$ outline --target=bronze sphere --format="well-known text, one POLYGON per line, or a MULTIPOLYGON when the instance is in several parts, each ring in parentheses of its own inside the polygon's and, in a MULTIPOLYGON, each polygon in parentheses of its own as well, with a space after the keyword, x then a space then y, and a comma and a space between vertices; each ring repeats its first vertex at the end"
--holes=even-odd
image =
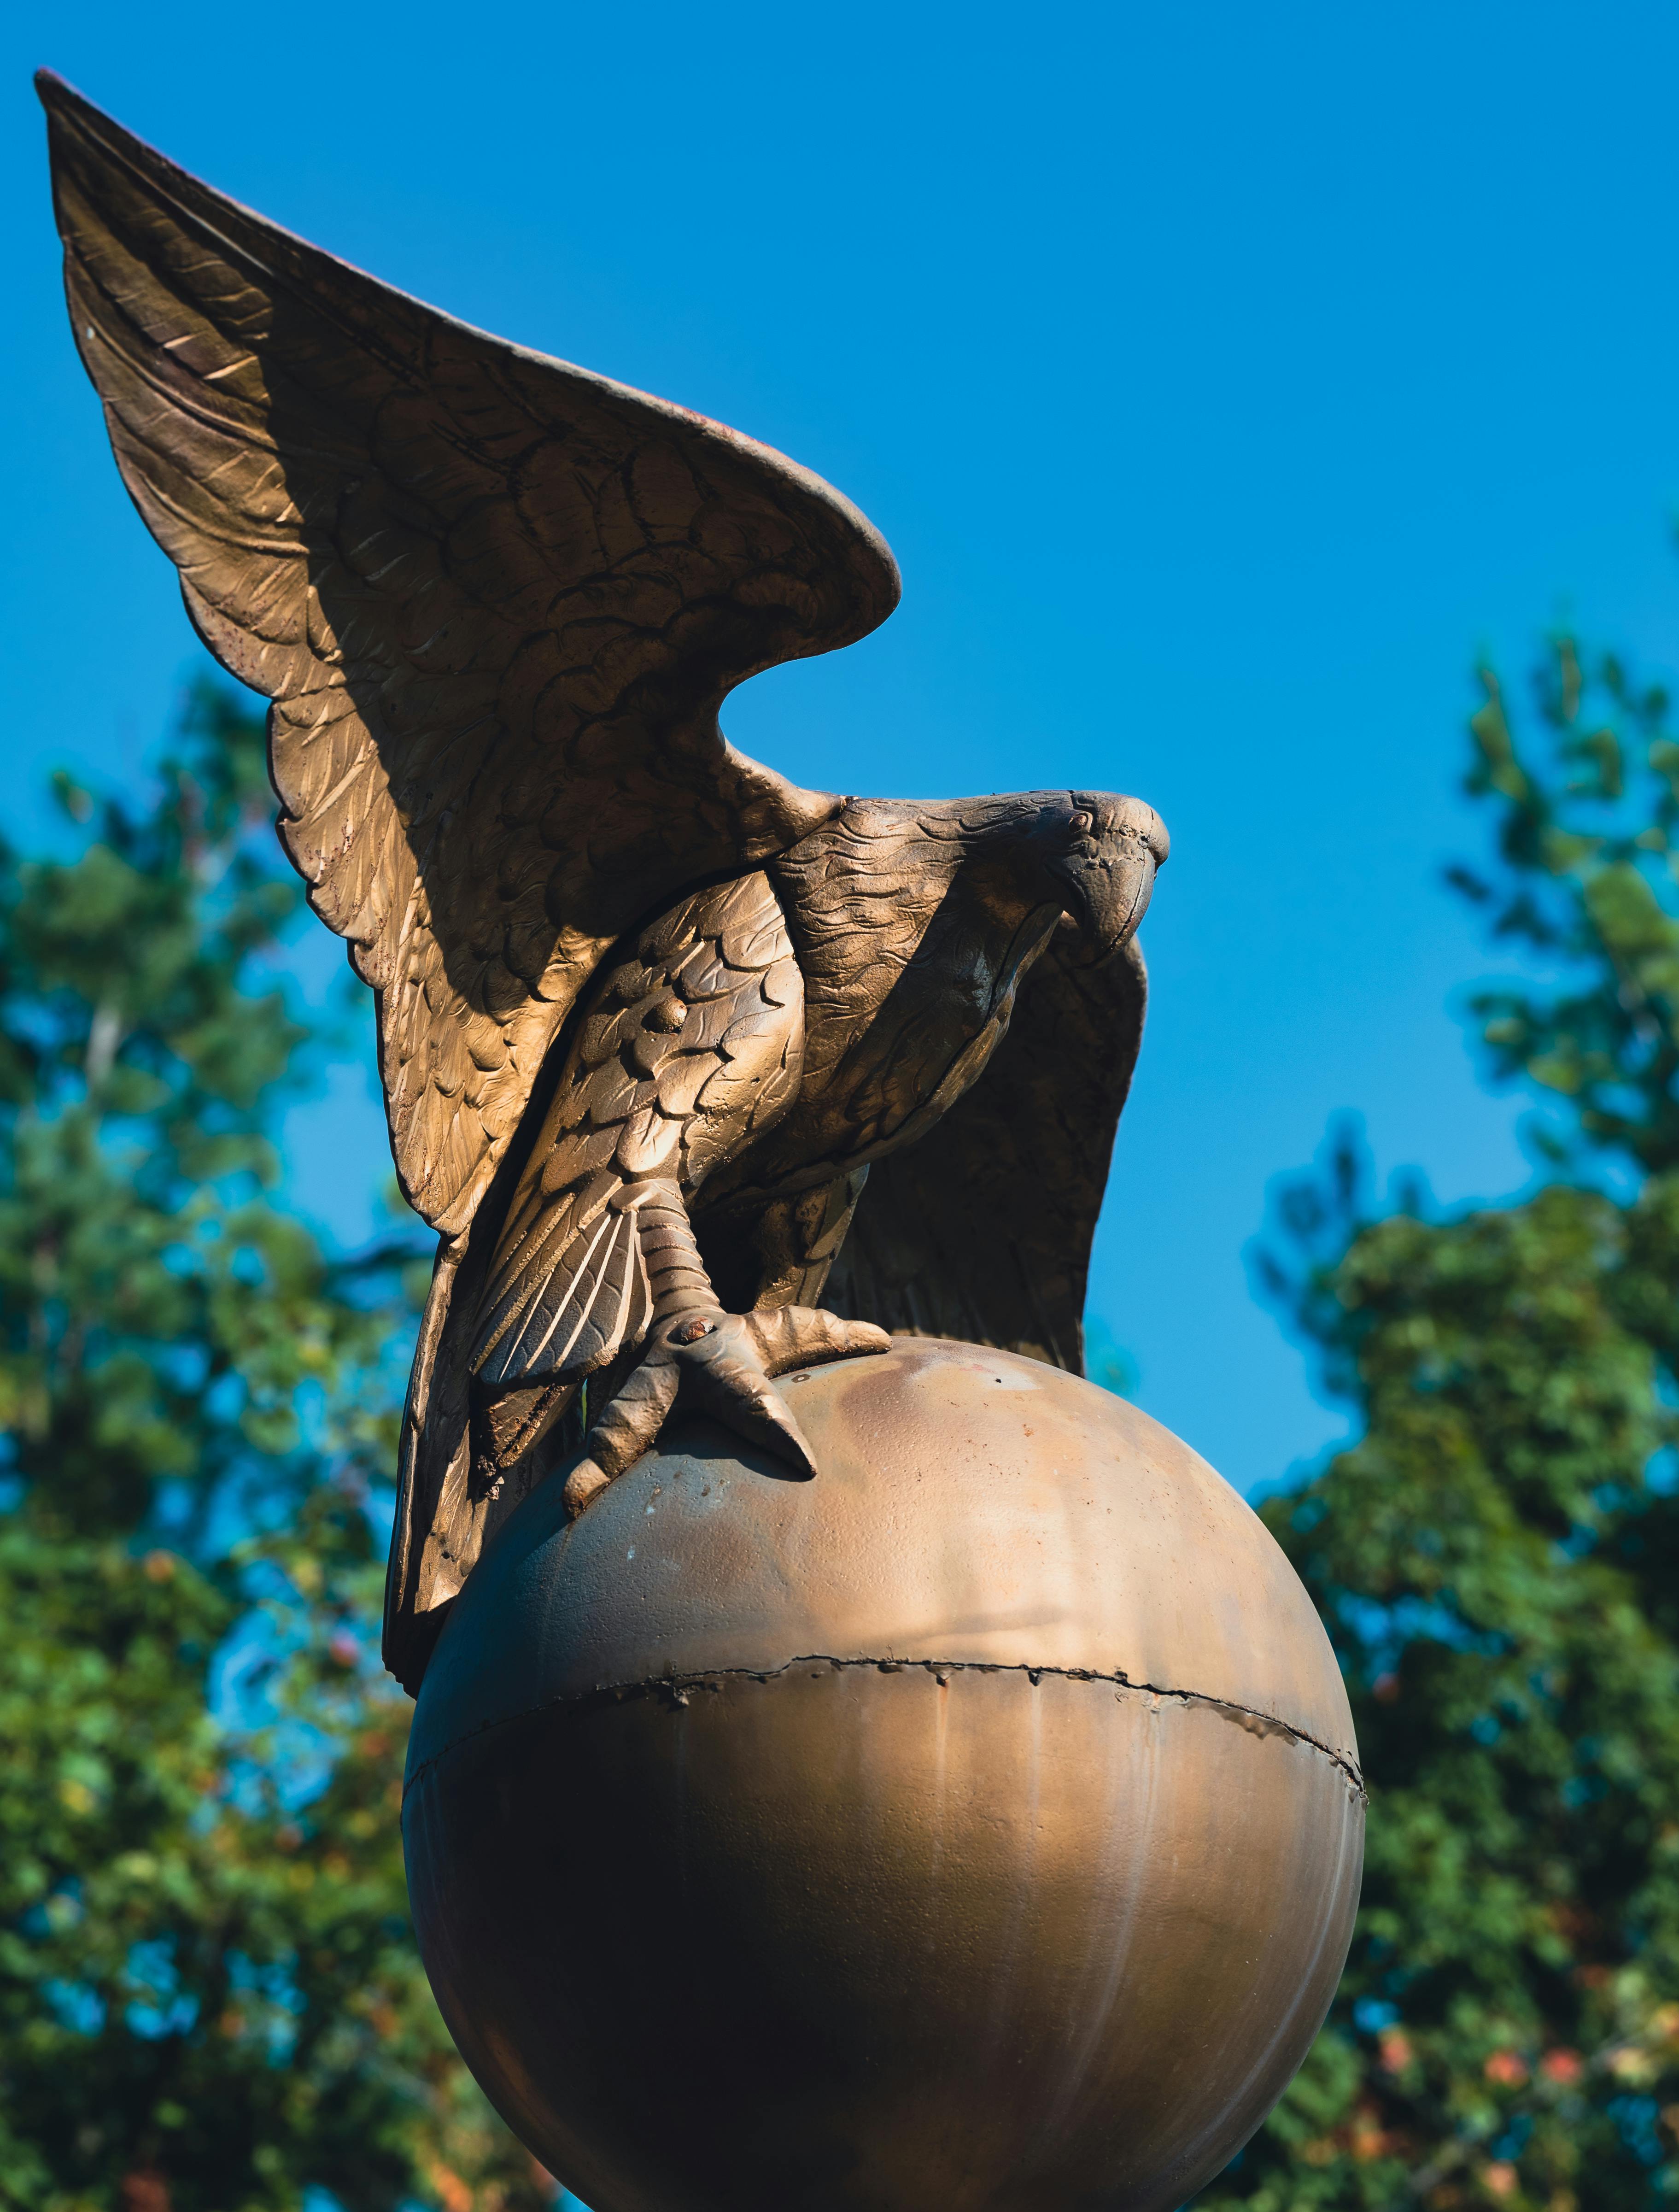
POLYGON ((448 2025, 475 2073, 524 2141, 597 2212, 1166 2212, 1210 2179, 1260 2123, 1315 2036, 1344 1963, 1359 1887, 1364 1806, 1349 1712, 1330 1645, 1300 1584, 1251 1509, 1181 1442, 1128 1404, 1055 1368, 958 1343, 900 1339, 888 1356, 815 1369, 785 1383, 822 1471, 798 1483, 706 1423, 683 1423, 570 1526, 554 1479, 525 1502, 476 1571, 444 1632, 417 1702, 403 1822, 420 1948, 448 2025))

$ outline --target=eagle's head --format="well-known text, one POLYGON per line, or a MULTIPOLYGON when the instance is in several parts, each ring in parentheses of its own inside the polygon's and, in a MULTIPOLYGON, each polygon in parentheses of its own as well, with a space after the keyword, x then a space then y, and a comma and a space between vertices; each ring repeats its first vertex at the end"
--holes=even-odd
POLYGON ((1115 794, 1073 792, 1047 799, 1033 826, 1032 842, 1052 891, 1064 898, 1064 910, 1085 935, 1093 959, 1105 959, 1135 932, 1149 904, 1156 872, 1169 856, 1169 836, 1161 817, 1143 800, 1115 794))
POLYGON ((871 1032, 866 1053, 950 1060, 985 1029, 1007 1025, 1016 987, 1061 926, 1078 931, 1091 963, 1109 958, 1137 928, 1169 845, 1163 823, 1146 803, 1119 794, 1041 791, 934 802, 850 799, 837 816, 770 864, 805 977, 807 1085, 814 1090, 833 1079, 840 1062, 871 1032))
POLYGON ((750 1171, 723 1169, 708 1178, 709 1200, 801 1188, 915 1138, 978 1079, 1009 1024, 1020 987, 1062 927, 1078 931, 1091 963, 1114 955, 1138 926, 1169 845, 1163 823, 1146 803, 1117 794, 1044 791, 934 801, 856 799, 769 866, 803 975, 805 1033, 801 1103, 753 1154, 750 1171))
POLYGON ((1073 792, 1021 793, 967 805, 966 873, 991 904, 1036 914, 1058 908, 1084 938, 1091 961, 1105 960, 1134 933, 1148 906, 1156 872, 1169 854, 1168 833, 1156 811, 1142 800, 1115 793, 1073 792))

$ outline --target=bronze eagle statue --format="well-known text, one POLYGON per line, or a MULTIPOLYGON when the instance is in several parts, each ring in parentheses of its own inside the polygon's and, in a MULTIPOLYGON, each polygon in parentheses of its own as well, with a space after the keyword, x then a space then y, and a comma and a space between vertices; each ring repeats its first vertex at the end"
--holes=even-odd
POLYGON ((1154 810, 1130 798, 1061 790, 930 803, 868 799, 801 789, 730 748, 717 719, 724 696, 755 672, 861 639, 896 605, 900 578, 887 545, 855 507, 811 472, 708 418, 460 324, 300 240, 191 178, 43 71, 70 313, 128 491, 179 573, 189 617, 221 665, 267 698, 282 845, 377 1000, 379 1063, 402 1190, 440 1239, 409 1392, 386 1603, 385 1660, 410 1690, 484 1541, 527 1491, 568 1457, 573 1513, 648 1448, 679 1397, 808 1474, 810 1454, 773 1378, 800 1365, 886 1348, 888 1329, 961 1336, 1082 1370, 1082 1311, 1091 1238, 1143 1024, 1145 973, 1133 939, 1167 842, 1154 810))

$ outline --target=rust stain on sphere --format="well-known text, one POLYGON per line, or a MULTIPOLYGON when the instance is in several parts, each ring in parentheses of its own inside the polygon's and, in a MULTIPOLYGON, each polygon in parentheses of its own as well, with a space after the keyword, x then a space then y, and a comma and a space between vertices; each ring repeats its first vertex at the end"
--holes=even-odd
POLYGON ((568 1528, 555 1480, 525 1503, 473 1575, 433 1659, 416 1709, 403 1823, 418 1939, 446 2019, 474 2071, 523 2139, 597 2212, 1166 2212, 1213 2176, 1261 2120, 1306 2053, 1341 1973, 1357 1898, 1364 1818, 1350 1716, 1327 1639, 1294 1573, 1249 1508, 1191 1450, 1132 1407, 1056 1369, 963 1345, 904 1340, 886 1357, 815 1370, 785 1384, 823 1471, 801 1484, 706 1423, 682 1424, 568 1528))

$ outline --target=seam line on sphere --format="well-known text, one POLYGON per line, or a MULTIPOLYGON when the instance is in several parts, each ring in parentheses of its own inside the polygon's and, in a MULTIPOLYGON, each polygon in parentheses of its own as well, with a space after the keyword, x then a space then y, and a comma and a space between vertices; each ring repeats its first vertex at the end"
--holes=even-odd
POLYGON ((1362 1804, 1369 1802, 1359 1767, 1342 1752, 1276 1716, 1201 1692, 1132 1680, 1123 1670, 1102 1671, 1035 1663, 840 1656, 807 1653, 772 1668, 724 1667, 674 1673, 561 1695, 480 1723, 421 1763, 403 1782, 403 1796, 442 1756, 477 1737, 555 1707, 619 1702, 632 1698, 664 1695, 674 1705, 687 1705, 694 1691, 733 1680, 767 1683, 807 1665, 825 1666, 836 1672, 854 1669, 893 1673, 924 1672, 940 1680, 956 1673, 1026 1674, 1034 1685, 1045 1675, 1208 1706, 1260 1735, 1276 1734, 1318 1752, 1342 1771, 1362 1804))

